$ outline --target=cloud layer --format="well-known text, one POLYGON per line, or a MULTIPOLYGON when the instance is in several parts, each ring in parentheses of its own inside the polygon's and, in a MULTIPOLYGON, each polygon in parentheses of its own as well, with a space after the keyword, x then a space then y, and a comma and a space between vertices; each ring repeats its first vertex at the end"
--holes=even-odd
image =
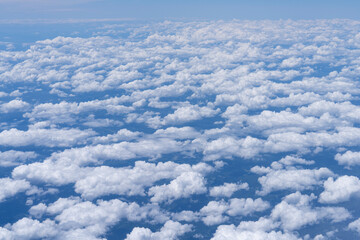
POLYGON ((91 37, 57 37, 32 43, 26 50, 0 50, 0 178, 0 208, 13 217, 0 220, 0 238, 9 239, 214 239, 355 239, 360 231, 358 208, 352 202, 360 196, 360 183, 358 169, 360 162, 360 109, 359 104, 360 88, 358 78, 360 71, 360 22, 348 20, 279 21, 232 21, 205 22, 167 22, 132 25, 108 25, 101 23, 91 37))

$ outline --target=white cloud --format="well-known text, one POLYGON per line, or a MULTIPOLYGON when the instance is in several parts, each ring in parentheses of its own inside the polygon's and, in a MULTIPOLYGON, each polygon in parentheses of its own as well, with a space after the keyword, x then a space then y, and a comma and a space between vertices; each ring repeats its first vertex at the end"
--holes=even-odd
POLYGON ((290 231, 298 229, 306 225, 317 223, 321 220, 328 219, 334 222, 340 222, 350 218, 351 214, 344 208, 340 207, 322 207, 312 208, 310 205, 311 201, 316 197, 313 195, 303 195, 299 192, 296 192, 285 197, 281 203, 277 204, 274 208, 271 213, 271 218, 274 220, 279 220, 281 223, 281 227, 285 230, 290 230, 290 231))
MULTIPOLYGON (((108 201, 98 200, 96 204, 89 202, 83 202, 76 198, 61 199, 47 207, 46 205, 40 204, 30 209, 30 213, 40 216, 43 214, 57 214, 53 220, 48 218, 41 222, 28 218, 24 218, 7 227, 7 229, 1 228, 0 233, 4 235, 6 239, 25 239, 42 238, 65 239, 72 239, 77 236, 80 239, 97 239, 105 234, 108 228, 112 226, 122 219, 126 219, 130 221, 154 221, 154 223, 163 223, 167 221, 168 217, 160 211, 158 206, 152 205, 146 205, 142 207, 135 203, 128 203, 115 199, 108 201)), ((169 227, 173 225, 169 223, 169 227)))
POLYGON ((339 153, 335 155, 335 160, 341 165, 352 166, 356 165, 360 165, 360 152, 357 152, 347 151, 343 154, 341 154, 339 153))
POLYGON ((24 180, 15 180, 8 178, 1 178, 0 181, 0 202, 3 201, 8 198, 14 196, 18 193, 23 192, 29 189, 30 189, 30 183, 24 180))
POLYGON ((262 190, 257 192, 258 194, 263 195, 269 194, 270 192, 289 189, 294 190, 299 190, 312 189, 314 186, 322 184, 323 180, 328 177, 334 175, 332 171, 327 168, 322 168, 318 169, 273 169, 269 170, 266 174, 258 179, 258 180, 262 187, 262 190))
POLYGON ((8 96, 8 93, 0 91, 0 98, 2 98, 8 96))
POLYGON ((348 228, 351 230, 356 231, 359 235, 360 233, 360 218, 356 220, 350 223, 349 222, 348 228))
POLYGON ((1 152, 0 150, 0 166, 6 167, 19 165, 26 162, 28 160, 36 158, 38 155, 34 152, 32 151, 26 152, 10 150, 9 151, 1 152))
POLYGON ((141 228, 137 227, 133 229, 131 233, 127 235, 126 240, 142 240, 146 239, 151 240, 161 240, 163 239, 174 240, 186 233, 191 231, 192 229, 191 225, 185 224, 183 225, 177 222, 176 222, 169 220, 164 225, 160 230, 159 232, 152 232, 150 229, 146 228, 141 228))
POLYGON ((52 147, 62 147, 73 146, 71 145, 86 143, 87 137, 95 135, 96 133, 90 129, 86 130, 82 130, 75 128, 68 129, 50 128, 44 128, 34 125, 28 127, 30 128, 26 131, 19 130, 14 128, 0 132, 0 145, 7 146, 26 146, 30 145, 52 147))
POLYGON ((27 179, 31 181, 36 181, 45 182, 50 184, 61 185, 74 182, 84 177, 89 172, 90 168, 82 168, 79 166, 85 166, 91 164, 100 164, 107 160, 126 160, 140 158, 147 158, 154 159, 159 157, 163 154, 171 153, 181 151, 183 145, 181 143, 168 139, 148 139, 150 140, 145 139, 138 142, 124 142, 107 145, 102 145, 88 146, 81 148, 77 148, 67 149, 62 152, 54 153, 42 162, 38 162, 19 166, 13 170, 12 175, 14 178, 23 179, 27 179))
POLYGON ((19 111, 23 112, 27 110, 29 108, 30 104, 21 100, 17 99, 15 100, 13 100, 7 103, 4 103, 0 105, 0 111, 4 113, 12 112, 15 111, 19 111))
POLYGON ((85 198, 95 198, 101 196, 112 194, 127 195, 145 195, 145 188, 150 187, 159 180, 174 179, 169 185, 163 186, 155 186, 150 189, 149 194, 154 196, 151 200, 155 202, 169 201, 181 197, 186 197, 193 193, 197 193, 206 190, 203 184, 201 175, 197 172, 206 173, 212 170, 211 166, 201 163, 193 166, 186 164, 177 164, 169 161, 169 162, 155 164, 137 161, 133 168, 113 168, 104 166, 95 168, 87 173, 85 177, 79 179, 75 185, 75 191, 80 194, 85 198), (199 180, 202 185, 194 186, 200 182, 192 182, 192 180, 199 180), (160 189, 164 190, 166 188, 164 195, 157 191, 160 189), (185 184, 183 183, 184 177, 190 177, 185 184))
POLYGON ((46 220, 42 222, 28 218, 23 218, 18 221, 12 225, 10 229, 0 228, 0 235, 5 239, 31 239, 56 238, 59 233, 58 229, 56 227, 56 223, 50 220, 46 220))
MULTIPOLYGON (((24 116, 28 118, 32 121, 37 121, 46 120, 56 124, 59 123, 72 123, 76 121, 78 117, 81 113, 87 113, 99 110, 106 110, 108 114, 112 114, 116 115, 123 114, 130 112, 134 110, 134 108, 121 105, 122 100, 118 97, 113 97, 102 100, 96 100, 84 102, 70 102, 62 101, 58 103, 45 103, 37 105, 33 108, 31 112, 25 113, 24 116)), ((94 116, 90 114, 88 117, 87 122, 91 121, 91 117, 94 116)))
POLYGON ((197 137, 201 134, 198 132, 193 128, 188 126, 180 128, 172 127, 171 127, 164 129, 159 129, 155 131, 153 135, 157 137, 163 137, 177 139, 192 139, 197 137))
POLYGON ((220 186, 216 186, 211 188, 210 191, 210 196, 217 197, 231 197, 232 194, 237 191, 243 189, 247 190, 248 188, 249 190, 249 185, 246 183, 239 184, 233 183, 225 183, 224 185, 220 186))
POLYGON ((143 134, 139 132, 133 132, 126 129, 120 129, 117 133, 113 134, 109 134, 105 136, 102 136, 96 137, 92 140, 94 143, 95 144, 104 143, 106 144, 114 142, 127 141, 135 139, 136 139, 143 134))
POLYGON ((231 198, 228 202, 222 201, 211 201, 199 211, 199 215, 200 215, 203 222, 207 225, 215 225, 227 221, 229 218, 229 216, 245 216, 250 215, 255 212, 261 212, 269 208, 270 206, 269 202, 264 201, 260 198, 256 199, 246 198, 231 198))
POLYGON ((189 197, 194 194, 202 194, 207 191, 205 178, 199 173, 195 172, 185 172, 173 180, 169 184, 165 184, 160 186, 154 186, 149 189, 148 196, 152 196, 150 200, 153 202, 159 203, 166 202, 170 203, 175 200, 181 198, 185 198, 189 197))
POLYGON ((265 231, 262 229, 245 229, 240 225, 243 223, 242 221, 238 227, 236 227, 233 225, 222 225, 218 227, 214 235, 211 239, 212 240, 221 240, 234 239, 251 240, 255 239, 264 240, 276 239, 277 240, 301 240, 295 234, 289 233, 288 232, 284 233, 280 231, 265 231))
POLYGON ((289 155, 279 160, 278 162, 285 165, 293 165, 298 164, 311 165, 315 163, 315 161, 309 160, 311 161, 295 156, 289 156, 289 155))
POLYGON ((360 196, 360 179, 354 176, 349 176, 345 175, 345 176, 338 177, 335 181, 332 177, 328 178, 324 183, 324 190, 320 195, 319 202, 324 203, 337 203, 346 201, 350 200, 351 197, 356 196, 360 196))
POLYGON ((201 119, 205 117, 211 117, 215 115, 219 112, 219 109, 215 110, 212 109, 206 106, 204 107, 200 107, 196 105, 190 105, 192 106, 187 106, 181 107, 176 109, 175 112, 166 116, 163 121, 162 124, 166 125, 171 124, 177 124, 201 119))

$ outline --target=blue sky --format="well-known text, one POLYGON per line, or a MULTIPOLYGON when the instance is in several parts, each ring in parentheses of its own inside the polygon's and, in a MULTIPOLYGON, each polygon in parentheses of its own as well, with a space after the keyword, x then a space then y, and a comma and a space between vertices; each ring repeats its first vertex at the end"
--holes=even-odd
POLYGON ((270 1, 264 0, 241 0, 237 1, 233 0, 215 1, 195 0, 175 1, 155 0, 151 1, 145 0, 124 1, 110 0, 79 0, 73 1, 67 0, 63 1, 55 0, 51 1, 39 0, 0 0, 0 19, 42 19, 55 18, 59 19, 70 18, 124 18, 147 19, 179 19, 183 18, 202 19, 230 19, 234 18, 241 19, 295 19, 344 18, 359 19, 360 2, 355 0, 346 0, 342 1, 336 0, 274 0, 270 1))

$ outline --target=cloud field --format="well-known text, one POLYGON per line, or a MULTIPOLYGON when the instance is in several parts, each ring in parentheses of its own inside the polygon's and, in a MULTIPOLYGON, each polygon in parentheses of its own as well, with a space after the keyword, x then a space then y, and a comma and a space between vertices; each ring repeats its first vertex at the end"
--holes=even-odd
POLYGON ((58 37, 34 42, 25 50, 0 50, 0 213, 7 216, 0 220, 0 239, 125 239, 129 240, 196 239, 226 240, 231 239, 278 239, 295 240, 355 239, 360 236, 360 209, 356 204, 360 197, 360 22, 347 20, 277 21, 166 22, 136 25, 102 23, 90 37, 58 37))

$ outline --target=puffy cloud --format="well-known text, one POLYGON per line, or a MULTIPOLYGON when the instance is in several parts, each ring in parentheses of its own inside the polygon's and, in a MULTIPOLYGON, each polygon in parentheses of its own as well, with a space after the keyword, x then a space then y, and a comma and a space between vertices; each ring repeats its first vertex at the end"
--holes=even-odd
POLYGON ((202 163, 191 166, 187 164, 177 164, 169 161, 169 162, 155 164, 137 161, 133 168, 113 168, 104 166, 95 168, 86 174, 86 176, 78 180, 75 185, 75 191, 80 194, 85 198, 95 198, 100 196, 112 194, 129 195, 145 195, 144 189, 151 186, 159 180, 174 179, 169 185, 159 186, 154 186, 149 190, 149 194, 154 196, 151 201, 157 202, 168 201, 181 197, 188 197, 190 194, 202 192, 206 189, 203 182, 203 177, 200 173, 206 173, 212 170, 210 166, 202 163), (161 195, 162 190, 166 189, 165 195, 161 195), (186 177, 190 177, 184 182, 186 177), (202 185, 195 186, 200 183, 202 185))
POLYGON ((345 176, 338 177, 335 181, 332 177, 328 178, 324 183, 324 190, 320 195, 319 202, 324 203, 337 203, 347 201, 353 196, 360 196, 360 179, 354 176, 349 176, 345 175, 345 176))
POLYGON ((181 128, 171 127, 164 129, 159 129, 155 131, 153 135, 156 137, 162 137, 178 139, 192 139, 197 137, 201 134, 194 129, 194 128, 185 126, 181 128))
POLYGON ((26 162, 28 160, 36 158, 38 155, 34 152, 33 151, 25 152, 20 151, 8 150, 10 151, 0 152, 0 166, 7 167, 11 166, 15 166, 26 162))
POLYGON ((243 189, 249 189, 249 185, 246 183, 239 184, 233 183, 225 183, 224 185, 220 186, 216 186, 211 188, 210 191, 210 196, 217 197, 231 197, 232 194, 237 191, 243 189))
POLYGON ((206 160, 213 160, 218 159, 222 157, 229 158, 236 156, 246 158, 250 158, 255 156, 259 154, 263 145, 263 141, 249 136, 243 139, 238 139, 231 137, 222 137, 204 144, 204 150, 203 152, 206 160))
POLYGON ((267 219, 262 218, 255 222, 241 222, 237 228, 233 225, 222 225, 218 227, 214 235, 210 240, 217 240, 236 239, 253 240, 251 239, 268 240, 272 239, 281 240, 299 240, 300 238, 295 235, 291 233, 272 230, 270 229, 274 227, 274 223, 267 219))
POLYGON ((350 223, 349 222, 348 228, 351 230, 355 231, 360 234, 360 218, 356 220, 350 223))
MULTIPOLYGON (((140 206, 135 203, 128 203, 115 199, 108 201, 99 201, 95 204, 90 202, 83 202, 76 198, 60 199, 49 206, 42 204, 35 206, 30 209, 30 213, 35 215, 39 213, 44 214, 57 214, 53 220, 48 218, 41 222, 30 218, 24 218, 5 228, 0 228, 0 236, 5 236, 5 239, 32 239, 41 238, 64 239, 73 239, 75 236, 78 239, 98 239, 106 233, 108 227, 112 226, 122 219, 126 219, 132 221, 150 220, 159 223, 163 223, 168 220, 167 216, 161 212, 157 206, 152 205, 140 206)), ((167 227, 171 228, 172 224, 170 222, 167 227)), ((185 225, 184 229, 188 229, 189 225, 185 225)))
POLYGON ((254 200, 250 198, 232 198, 228 202, 220 201, 212 201, 208 203, 208 205, 203 207, 199 212, 200 216, 202 217, 202 221, 207 225, 215 225, 223 222, 228 220, 230 216, 246 216, 251 214, 255 212, 262 212, 270 207, 269 203, 259 198, 254 200), (226 212, 227 216, 224 215, 226 212))
POLYGON ((279 152, 300 151, 307 151, 311 148, 320 147, 329 147, 350 146, 354 146, 359 143, 360 129, 353 127, 338 127, 334 133, 322 132, 309 132, 302 134, 294 132, 276 133, 269 136, 264 144, 264 152, 270 152, 275 153, 279 152))
POLYGON ((93 130, 82 130, 75 128, 68 129, 50 128, 45 128, 33 125, 26 131, 19 130, 14 128, 0 132, 0 145, 7 146, 25 146, 30 145, 52 147, 64 147, 71 146, 77 144, 86 143, 87 137, 92 136, 96 134, 93 130))
POLYGON ((8 93, 0 91, 0 98, 8 96, 8 93))
POLYGON ((150 200, 157 203, 166 202, 170 203, 175 200, 181 198, 185 198, 189 197, 194 194, 201 194, 207 191, 205 178, 199 173, 195 172, 185 172, 173 180, 168 184, 163 184, 165 185, 151 187, 147 195, 152 196, 150 200))
MULTIPOLYGON (((57 239, 70 239, 77 236, 81 239, 96 239, 101 236, 107 231, 108 227, 112 226, 122 219, 126 219, 129 221, 152 221, 155 223, 165 223, 169 218, 155 205, 150 205, 140 206, 135 203, 128 203, 115 199, 108 201, 99 200, 95 204, 88 201, 83 202, 77 198, 72 197, 68 199, 60 199, 48 206, 40 204, 29 209, 31 214, 40 216, 44 214, 51 215, 55 215, 54 220, 48 218, 41 222, 27 218, 20 220, 12 225, 6 233, 9 236, 18 236, 17 226, 24 222, 29 224, 25 230, 25 233, 35 233, 38 229, 40 232, 36 234, 42 234, 46 237, 57 239), (45 228, 49 223, 50 225, 46 232, 45 228), (42 226, 44 228, 41 233, 42 226), (50 235, 51 233, 57 236, 50 235)), ((172 223, 168 223, 168 229, 174 229, 172 223)), ((191 227, 185 224, 187 230, 191 227)), ((34 235, 38 239, 40 235, 34 235)))
POLYGON ((0 236, 4 239, 38 239, 51 238, 56 239, 59 232, 54 221, 50 220, 46 220, 42 222, 28 218, 23 218, 7 228, 0 228, 0 236))
POLYGON ((137 139, 142 134, 139 132, 133 132, 126 129, 120 129, 117 133, 113 134, 109 134, 105 136, 103 136, 95 137, 92 141, 95 143, 93 144, 105 143, 105 144, 113 142, 127 141, 135 139, 137 139))
POLYGON ((343 154, 341 154, 339 153, 335 155, 335 160, 341 165, 352 166, 356 165, 360 165, 360 152, 357 152, 347 151, 343 154))
POLYGON ((5 200, 5 199, 13 196, 17 194, 18 193, 23 192, 29 189, 30 189, 30 183, 24 180, 15 180, 8 178, 1 178, 0 181, 0 202, 5 200))
MULTIPOLYGON (((322 184, 324 178, 335 175, 327 168, 321 168, 319 169, 269 169, 264 176, 260 177, 258 180, 262 187, 262 191, 258 191, 258 194, 265 195, 270 193, 270 192, 288 189, 299 190, 312 189, 314 186, 322 184)), ((253 168, 253 172, 258 172, 257 168, 253 168)), ((258 173, 262 174, 261 172, 258 173)))
POLYGON ((30 105, 30 104, 21 100, 17 99, 15 100, 13 100, 7 103, 4 103, 0 105, 0 111, 4 113, 6 113, 16 111, 26 111, 30 105))
POLYGON ((215 115, 215 114, 219 112, 219 109, 215 110, 212 109, 206 106, 204 107, 200 107, 196 105, 193 105, 189 106, 184 106, 176 109, 175 112, 164 117, 163 124, 167 125, 168 124, 177 124, 201 119, 205 117, 211 117, 215 115))
POLYGON ((183 225, 177 222, 176 222, 169 220, 164 225, 160 230, 159 232, 152 232, 150 229, 146 228, 141 228, 137 227, 133 229, 131 233, 127 235, 126 240, 141 240, 145 239, 152 240, 159 240, 164 239, 173 240, 178 239, 178 237, 188 232, 192 229, 191 225, 185 224, 183 225))
POLYGON ((309 160, 311 161, 295 156, 289 156, 289 155, 279 160, 278 162, 285 165, 293 165, 298 164, 311 165, 315 163, 315 161, 309 160))
MULTIPOLYGON (((26 165, 22 165, 15 168, 12 173, 12 177, 19 179, 27 179, 31 181, 44 182, 56 185, 62 185, 74 182, 83 178, 92 170, 89 168, 82 168, 82 166, 86 166, 90 164, 100 164, 107 160, 126 160, 138 158, 159 158, 163 154, 171 153, 181 151, 183 144, 170 139, 145 139, 138 142, 124 142, 108 145, 102 145, 88 146, 81 148, 74 148, 65 150, 62 152, 54 153, 42 162, 37 162, 26 165)), ((103 171, 107 171, 105 167, 103 171)))
POLYGON ((271 213, 271 218, 274 220, 279 220, 281 223, 281 227, 285 230, 290 230, 290 231, 298 229, 306 225, 316 223, 324 219, 329 219, 333 222, 340 222, 345 220, 351 217, 351 215, 345 208, 339 207, 322 207, 312 208, 309 203, 316 197, 313 195, 303 195, 299 192, 296 192, 285 197, 281 203, 277 204, 274 208, 271 213))
MULTIPOLYGON (((134 108, 121 105, 122 100, 118 97, 114 97, 101 100, 96 100, 84 102, 70 102, 62 101, 58 103, 44 103, 37 105, 33 108, 31 112, 25 113, 24 116, 28 118, 32 121, 41 121, 46 120, 52 123, 70 123, 75 122, 80 114, 102 110, 106 110, 107 113, 116 115, 120 114, 124 114, 130 112, 134 110, 134 108)), ((89 115, 90 117, 94 115, 89 115)), ((89 120, 86 121, 89 122, 89 120)))

